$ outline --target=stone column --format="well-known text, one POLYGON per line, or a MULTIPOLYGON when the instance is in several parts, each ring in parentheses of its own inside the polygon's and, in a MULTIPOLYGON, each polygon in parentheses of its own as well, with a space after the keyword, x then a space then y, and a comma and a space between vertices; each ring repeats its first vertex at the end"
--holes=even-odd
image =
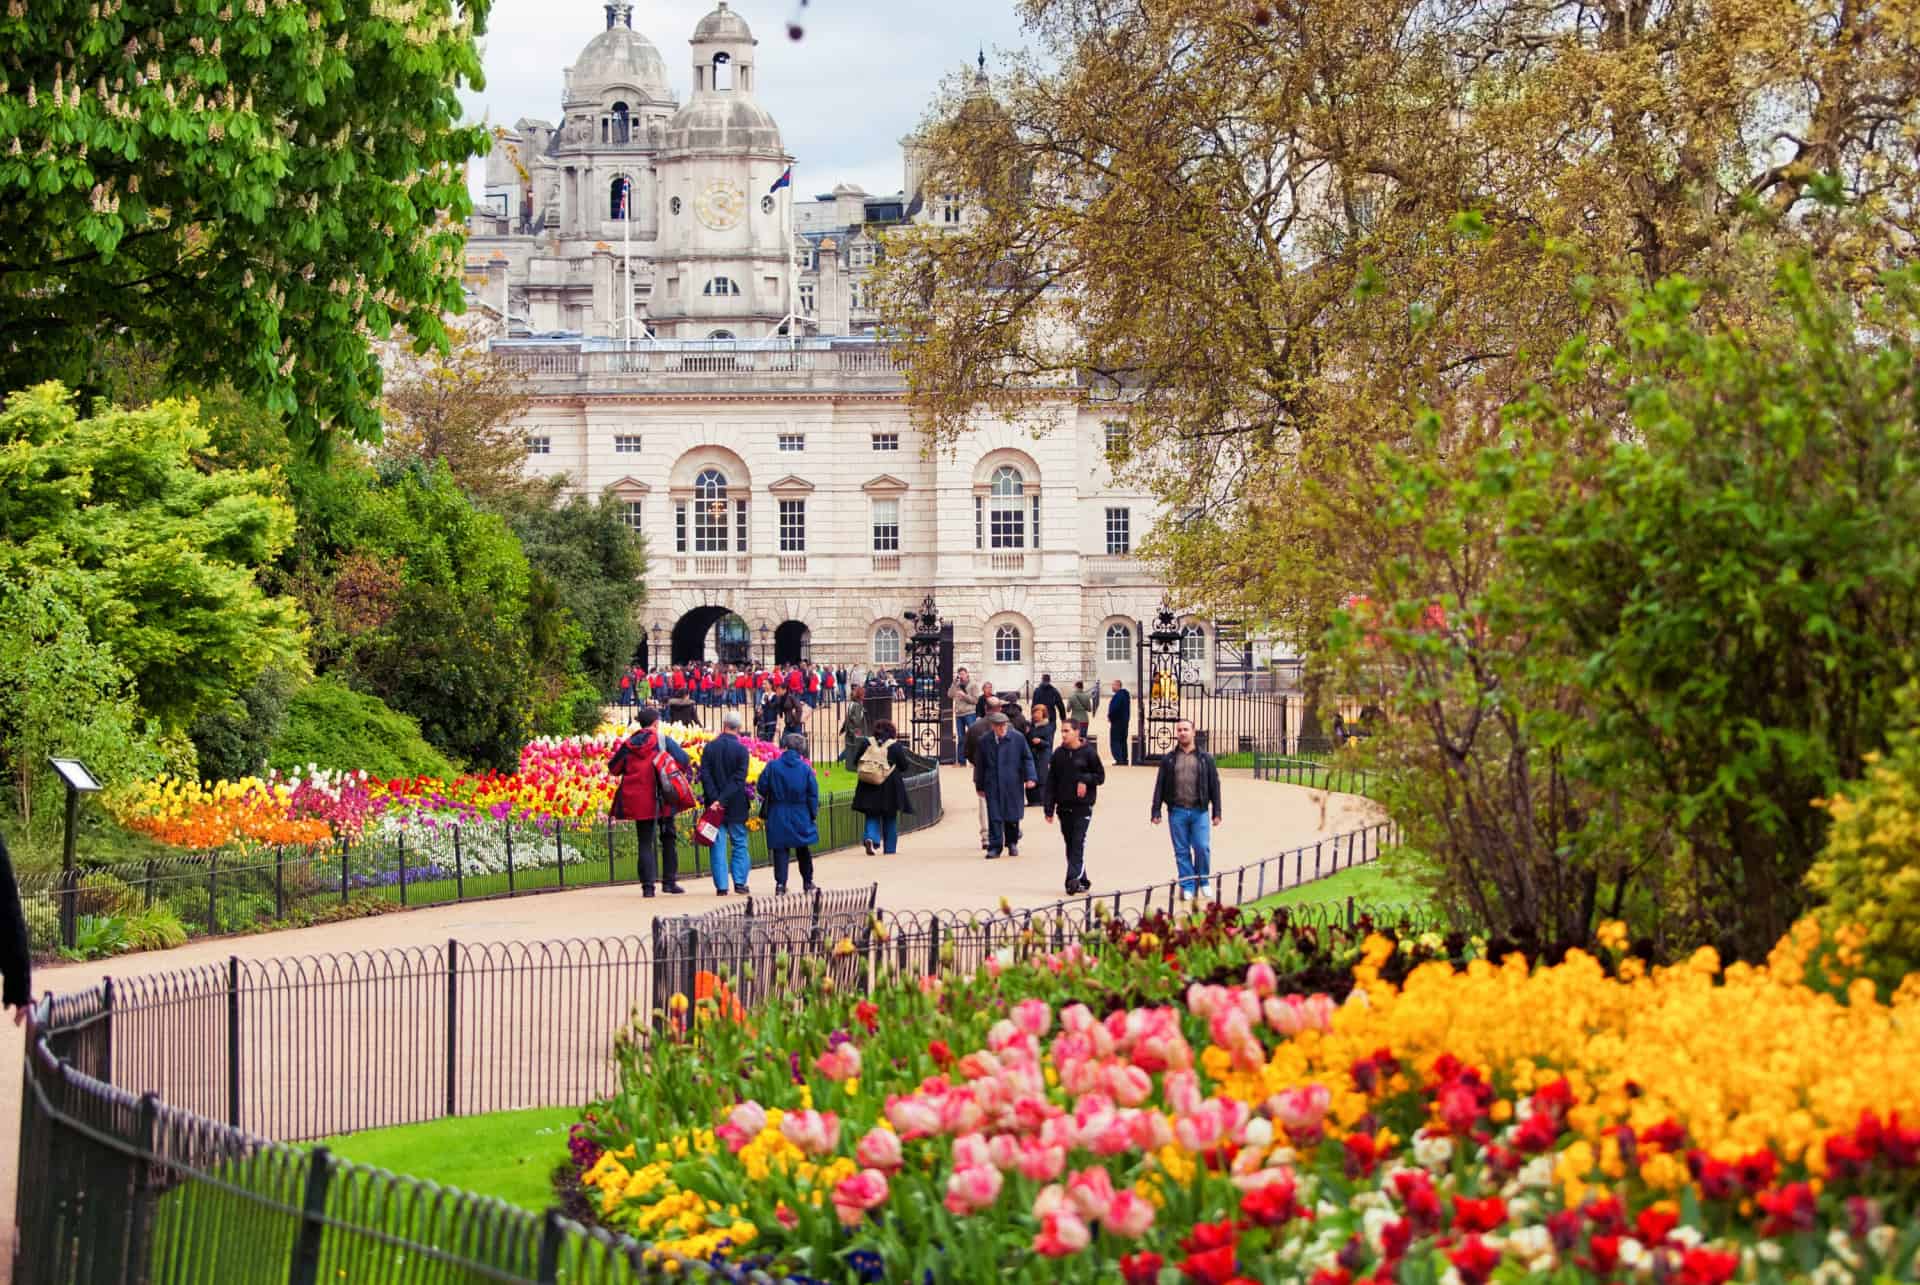
POLYGON ((614 280, 615 274, 615 257, 608 243, 596 242, 592 254, 592 318, 587 330, 588 337, 604 338, 612 334, 613 311, 615 300, 614 280))
POLYGON ((489 260, 486 269, 487 303, 498 310, 503 326, 502 335, 506 333, 509 298, 509 263, 504 253, 496 250, 489 260))
POLYGON ((844 335, 849 332, 849 310, 845 283, 840 269, 839 250, 834 238, 826 237, 819 243, 816 312, 821 334, 844 335))

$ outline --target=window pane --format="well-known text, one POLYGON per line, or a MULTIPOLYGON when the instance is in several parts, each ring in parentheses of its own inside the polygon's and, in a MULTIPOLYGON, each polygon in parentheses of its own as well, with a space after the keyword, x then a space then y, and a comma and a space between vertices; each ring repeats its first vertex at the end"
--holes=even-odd
POLYGON ((805 500, 781 499, 778 503, 778 526, 779 548, 782 553, 793 553, 804 552, 806 547, 805 512, 805 500))
POLYGON ((897 432, 872 433, 871 441, 873 451, 896 451, 900 449, 899 436, 897 432))
POLYGON ((1019 663, 1022 657, 1022 638, 1017 627, 1010 625, 1002 625, 995 628, 994 649, 996 663, 1019 663))
POLYGON ((899 504, 898 499, 874 500, 872 521, 873 541, 873 551, 885 553, 896 552, 900 549, 899 504))
POLYGON ((614 448, 616 453, 639 453, 643 450, 641 437, 637 435, 615 435, 614 440, 614 448))
POLYGON ((1125 625, 1115 624, 1108 627, 1105 636, 1105 651, 1106 659, 1111 662, 1123 662, 1132 660, 1132 631, 1125 625))
POLYGON ((694 552, 699 553, 725 553, 729 547, 729 519, 726 478, 718 470, 709 468, 702 471, 696 478, 694 487, 693 518, 694 552))
POLYGON ((876 629, 873 638, 873 660, 880 664, 897 664, 901 662, 902 648, 902 640, 899 630, 890 625, 882 625, 876 629))
POLYGON ((805 451, 805 439, 803 434, 791 433, 778 434, 778 451, 788 453, 805 451))
POLYGON ((1130 531, 1130 510, 1125 508, 1108 508, 1105 512, 1105 526, 1106 552, 1110 555, 1122 555, 1129 554, 1131 550, 1130 531))

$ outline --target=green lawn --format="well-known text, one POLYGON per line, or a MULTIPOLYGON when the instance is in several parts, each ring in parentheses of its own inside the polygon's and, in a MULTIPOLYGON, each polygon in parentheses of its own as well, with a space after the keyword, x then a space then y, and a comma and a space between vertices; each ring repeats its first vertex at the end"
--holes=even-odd
POLYGON ((513 1111, 367 1131, 321 1140, 340 1158, 488 1196, 539 1213, 553 1204, 550 1174, 567 1156, 567 1130, 581 1115, 576 1108, 513 1111))
POLYGON ((1428 899, 1424 890, 1409 882, 1393 877, 1376 862, 1345 869, 1329 876, 1288 889, 1252 904, 1248 909, 1267 909, 1310 902, 1343 902, 1350 896, 1359 904, 1424 905, 1428 899))

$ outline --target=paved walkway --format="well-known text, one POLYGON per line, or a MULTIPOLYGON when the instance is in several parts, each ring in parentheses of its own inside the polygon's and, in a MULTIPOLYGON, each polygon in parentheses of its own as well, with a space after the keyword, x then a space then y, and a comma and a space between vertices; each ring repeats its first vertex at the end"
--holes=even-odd
MULTIPOLYGON (((83 990, 108 975, 123 977, 162 972, 229 957, 270 958, 445 943, 449 938, 479 942, 648 935, 654 914, 695 914, 723 904, 703 875, 682 880, 690 895, 644 900, 637 885, 587 889, 422 909, 280 932, 196 941, 171 951, 138 954, 98 963, 44 968, 35 975, 36 992, 83 990)), ((1058 831, 1030 809, 1021 858, 987 862, 982 859, 970 776, 959 768, 944 768, 945 817, 934 828, 903 836, 897 856, 868 856, 858 849, 823 856, 815 880, 829 889, 878 883, 880 907, 894 910, 995 908, 1002 897, 1015 906, 1049 904, 1063 896, 1064 858, 1058 831)), ((1244 771, 1223 773, 1224 824, 1214 832, 1213 869, 1233 868, 1379 820, 1377 807, 1361 799, 1254 780, 1244 771)), ((1166 829, 1148 825, 1153 769, 1110 767, 1088 838, 1088 871, 1096 894, 1167 881, 1175 873, 1166 829)), ((11 1245, 22 1051, 21 1032, 7 1024, 0 1031, 0 1244, 11 1245)), ((759 869, 751 876, 756 892, 772 893, 771 871, 759 869)), ((0 1252, 0 1285, 11 1267, 11 1253, 0 1252)))

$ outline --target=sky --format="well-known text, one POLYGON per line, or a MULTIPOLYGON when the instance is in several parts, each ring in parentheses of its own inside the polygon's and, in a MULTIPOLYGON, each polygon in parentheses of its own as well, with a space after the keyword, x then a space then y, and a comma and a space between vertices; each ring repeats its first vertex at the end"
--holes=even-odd
MULTIPOLYGON (((970 66, 983 45, 992 71, 995 51, 1021 48, 1025 43, 1012 0, 805 0, 729 0, 730 7, 750 24, 757 39, 757 96, 779 123, 786 148, 795 158, 795 190, 809 196, 850 181, 877 195, 898 191, 903 182, 899 140, 919 124, 942 78, 970 66), (805 35, 796 42, 786 34, 789 22, 801 24, 805 35)), ((606 22, 601 0, 495 0, 484 42, 486 89, 466 95, 472 115, 507 127, 523 117, 559 123, 562 71, 606 22)), ((699 19, 714 8, 714 0, 634 0, 633 25, 659 47, 680 102, 690 95, 691 59, 688 38, 699 19)), ((474 164, 476 183, 484 167, 474 164)))

